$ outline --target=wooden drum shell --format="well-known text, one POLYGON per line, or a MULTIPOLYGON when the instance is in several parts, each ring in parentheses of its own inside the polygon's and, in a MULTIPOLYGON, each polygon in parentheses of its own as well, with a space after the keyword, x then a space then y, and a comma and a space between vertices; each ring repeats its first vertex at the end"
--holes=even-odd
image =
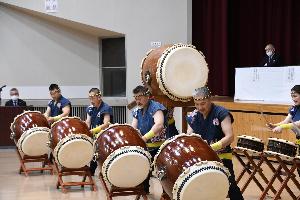
POLYGON ((185 169, 190 167, 201 161, 216 161, 221 162, 218 156, 209 146, 206 142, 199 137, 195 136, 182 136, 184 137, 179 137, 171 142, 166 144, 156 156, 156 160, 154 162, 156 167, 158 171, 164 169, 166 173, 165 178, 160 181, 164 189, 169 196, 172 197, 172 193, 173 187, 176 181, 179 176, 185 169))
POLYGON ((23 133, 28 130, 34 127, 45 127, 50 128, 50 126, 45 116, 39 112, 37 111, 26 111, 16 117, 14 121, 11 125, 11 130, 14 135, 14 139, 15 139, 18 141, 23 133))

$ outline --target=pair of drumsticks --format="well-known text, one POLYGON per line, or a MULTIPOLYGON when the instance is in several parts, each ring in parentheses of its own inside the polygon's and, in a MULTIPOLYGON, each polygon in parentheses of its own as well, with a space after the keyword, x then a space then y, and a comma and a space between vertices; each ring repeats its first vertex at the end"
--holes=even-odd
MULTIPOLYGON (((291 118, 291 122, 293 125, 292 131, 296 134, 297 137, 300 137, 300 130, 297 125, 296 125, 292 119, 291 118)), ((268 121, 270 120, 268 120, 263 112, 262 108, 260 107, 261 114, 264 119, 267 125, 268 124, 273 124, 268 121)))

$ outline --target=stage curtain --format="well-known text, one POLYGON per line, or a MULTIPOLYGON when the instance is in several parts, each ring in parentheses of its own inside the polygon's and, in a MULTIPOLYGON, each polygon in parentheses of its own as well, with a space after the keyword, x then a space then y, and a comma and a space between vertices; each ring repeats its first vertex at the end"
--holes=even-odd
POLYGON ((267 43, 272 43, 276 46, 276 51, 281 55, 284 65, 300 65, 300 44, 299 40, 300 30, 300 0, 202 0, 193 0, 192 30, 193 43, 198 49, 202 51, 206 57, 210 70, 208 84, 214 94, 234 96, 234 68, 241 67, 257 66, 264 55, 264 48, 267 43))

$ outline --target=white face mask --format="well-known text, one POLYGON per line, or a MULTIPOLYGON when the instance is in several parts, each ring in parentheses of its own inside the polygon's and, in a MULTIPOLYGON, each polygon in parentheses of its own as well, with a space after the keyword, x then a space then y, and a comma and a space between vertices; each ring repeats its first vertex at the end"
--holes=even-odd
POLYGON ((272 51, 268 51, 267 50, 266 55, 270 57, 273 53, 272 51))
POLYGON ((14 95, 10 97, 12 98, 11 99, 14 101, 19 99, 19 96, 18 95, 14 95))

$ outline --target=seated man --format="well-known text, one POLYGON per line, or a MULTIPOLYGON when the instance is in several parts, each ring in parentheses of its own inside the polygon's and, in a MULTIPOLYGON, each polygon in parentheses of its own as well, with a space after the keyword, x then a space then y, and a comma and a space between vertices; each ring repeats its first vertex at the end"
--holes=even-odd
POLYGON ((273 67, 282 66, 280 55, 275 52, 275 48, 273 44, 267 44, 265 48, 266 54, 263 59, 260 63, 259 66, 273 67))
POLYGON ((10 91, 10 94, 11 100, 10 100, 5 103, 5 106, 25 106, 25 107, 27 106, 25 101, 21 99, 19 99, 19 93, 17 89, 16 88, 12 88, 10 91))
MULTIPOLYGON (((113 121, 113 114, 112 107, 107 104, 102 100, 102 96, 101 91, 97 88, 91 88, 89 92, 89 98, 91 105, 87 108, 86 112, 87 114, 86 123, 89 128, 91 128, 91 132, 92 132, 95 138, 96 138, 97 133, 99 133, 104 126, 103 125, 110 123, 113 121)), ((90 166, 91 175, 94 176, 97 166, 97 161, 92 160, 94 161, 91 161, 90 166)))
POLYGON ((56 84, 51 84, 49 87, 49 91, 52 98, 53 99, 49 101, 46 112, 44 114, 50 124, 51 124, 56 121, 57 121, 63 117, 65 117, 70 116, 71 110, 71 103, 69 100, 62 96, 61 91, 58 85, 56 84))

